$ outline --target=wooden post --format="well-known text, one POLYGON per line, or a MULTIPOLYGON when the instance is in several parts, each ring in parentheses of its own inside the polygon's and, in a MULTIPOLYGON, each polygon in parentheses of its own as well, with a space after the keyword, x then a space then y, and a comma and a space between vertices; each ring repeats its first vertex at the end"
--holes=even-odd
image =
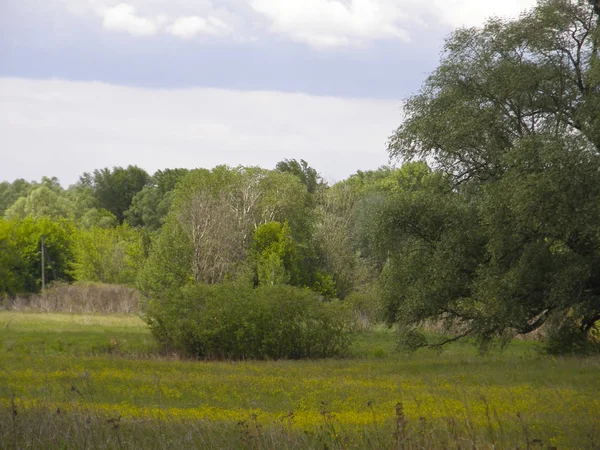
POLYGON ((42 293, 44 293, 45 287, 45 252, 44 235, 42 235, 41 238, 41 266, 42 286, 42 293))

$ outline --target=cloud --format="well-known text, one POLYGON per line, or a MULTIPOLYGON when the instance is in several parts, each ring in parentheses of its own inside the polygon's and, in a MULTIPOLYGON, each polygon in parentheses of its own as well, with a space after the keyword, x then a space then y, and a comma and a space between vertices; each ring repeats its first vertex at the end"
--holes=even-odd
POLYGON ((431 2, 432 12, 437 16, 439 21, 453 27, 470 26, 478 26, 484 23, 486 19, 492 16, 496 16, 508 18, 513 18, 518 17, 520 13, 535 6, 537 2, 536 0, 504 0, 500 2, 493 1, 471 0, 434 0, 431 2))
POLYGON ((378 40, 395 40, 407 43, 417 30, 446 29, 480 25, 490 16, 516 17, 522 11, 535 5, 537 0, 505 0, 501 2, 477 0, 241 0, 221 0, 216 7, 211 0, 130 0, 126 3, 115 4, 120 0, 54 0, 64 2, 71 11, 80 15, 90 11, 101 17, 107 30, 124 31, 139 37, 163 33, 183 39, 192 39, 202 36, 223 37, 227 36, 238 41, 253 39, 256 32, 263 37, 272 34, 322 50, 349 47, 364 46, 378 40))
POLYGON ((381 39, 400 39, 408 42, 409 35, 407 31, 398 24, 399 19, 406 19, 400 8, 390 2, 382 2, 371 0, 352 0, 349 4, 335 0, 288 0, 284 1, 266 0, 251 0, 251 4, 255 11, 267 17, 271 22, 270 29, 276 33, 288 35, 294 40, 318 47, 329 47, 353 45, 361 45, 369 41, 381 39))
POLYGON ((410 40, 410 30, 420 27, 430 28, 441 25, 453 27, 482 25, 489 16, 517 17, 524 9, 535 6, 536 0, 505 0, 501 2, 493 2, 478 0, 432 0, 428 1, 416 0, 249 0, 255 11, 268 19, 270 30, 275 33, 288 36, 293 40, 319 48, 350 46, 360 46, 372 41, 384 39, 398 39, 406 42, 410 40))
POLYGON ((172 90, 142 89, 98 83, 0 78, 0 132, 5 150, 0 168, 0 180, 12 180, 16 178, 37 179, 44 175, 55 175, 65 184, 73 183, 81 173, 99 168, 135 164, 151 172, 167 167, 213 167, 218 164, 255 165, 270 168, 285 158, 305 159, 330 180, 341 180, 357 170, 373 169, 388 162, 384 144, 400 120, 400 101, 348 99, 266 91, 245 92, 202 88, 172 90))
POLYGON ((159 21, 137 16, 135 8, 128 4, 122 3, 103 11, 103 27, 112 31, 124 31, 134 36, 147 36, 154 35, 159 29, 159 21))
POLYGON ((222 36, 231 33, 231 27, 226 24, 221 20, 215 17, 209 16, 207 19, 197 16, 180 17, 167 29, 170 34, 185 39, 191 39, 200 34, 204 34, 216 36, 222 36))
POLYGON ((135 37, 149 37, 161 33, 184 39, 192 39, 203 35, 217 37, 225 36, 232 33, 234 17, 230 12, 214 7, 209 0, 198 0, 191 2, 187 0, 157 0, 150 2, 143 0, 131 0, 115 4, 115 0, 58 0, 65 4, 68 11, 78 16, 92 15, 100 18, 104 28, 109 31, 125 32, 135 37))

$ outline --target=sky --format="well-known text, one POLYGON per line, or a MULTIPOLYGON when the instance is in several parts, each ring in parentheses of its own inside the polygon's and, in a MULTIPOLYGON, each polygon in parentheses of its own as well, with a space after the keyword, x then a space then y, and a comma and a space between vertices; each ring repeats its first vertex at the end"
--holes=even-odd
POLYGON ((458 27, 482 25, 489 16, 512 17, 535 5, 535 0, 505 0, 501 2, 473 0, 0 0, 0 181, 21 178, 38 181, 42 176, 57 176, 64 186, 74 183, 82 173, 105 167, 136 165, 148 171, 179 167, 213 167, 219 164, 256 165, 271 169, 282 159, 304 159, 330 182, 340 181, 356 171, 374 169, 389 162, 386 147, 387 139, 401 122, 402 100, 417 92, 427 76, 437 66, 444 39, 458 27))

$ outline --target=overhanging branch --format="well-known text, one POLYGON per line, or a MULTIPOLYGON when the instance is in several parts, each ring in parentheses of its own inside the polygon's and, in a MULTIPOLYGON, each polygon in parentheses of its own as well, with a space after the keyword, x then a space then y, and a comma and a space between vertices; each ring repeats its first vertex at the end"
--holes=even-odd
POLYGON ((459 340, 469 336, 469 335, 473 333, 474 329, 470 329, 465 332, 459 335, 455 336, 451 338, 448 338, 440 342, 433 344, 428 344, 427 347, 431 349, 440 348, 447 344, 458 341, 459 340))

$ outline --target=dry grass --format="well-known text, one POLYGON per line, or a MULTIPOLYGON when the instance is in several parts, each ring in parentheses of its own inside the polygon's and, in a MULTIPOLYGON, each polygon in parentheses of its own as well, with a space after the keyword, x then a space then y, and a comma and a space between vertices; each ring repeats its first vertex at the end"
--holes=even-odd
POLYGON ((57 283, 50 286, 43 294, 6 298, 0 301, 0 305, 10 310, 23 311, 77 313, 92 314, 96 313, 107 314, 126 314, 138 312, 141 304, 141 294, 135 289, 125 286, 94 283, 79 283, 75 284, 57 283))

